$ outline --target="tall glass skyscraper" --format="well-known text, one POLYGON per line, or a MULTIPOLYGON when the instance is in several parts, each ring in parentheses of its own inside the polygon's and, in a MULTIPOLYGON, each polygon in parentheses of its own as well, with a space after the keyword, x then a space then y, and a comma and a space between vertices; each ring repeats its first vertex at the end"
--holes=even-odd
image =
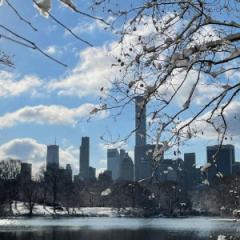
POLYGON ((89 137, 82 137, 82 139, 80 149, 79 164, 81 165, 79 166, 80 172, 80 176, 84 179, 88 179, 89 177, 89 165, 90 147, 90 142, 89 137))
POLYGON ((135 125, 136 131, 135 140, 136 146, 142 146, 146 145, 146 108, 144 102, 145 101, 143 96, 137 96, 135 99, 135 125))
POLYGON ((47 170, 52 170, 59 169, 59 146, 57 145, 48 145, 47 148, 47 170))
POLYGON ((208 146, 207 149, 207 162, 211 164, 211 167, 209 167, 208 172, 208 177, 209 181, 213 180, 215 178, 220 175, 227 176, 233 175, 232 174, 232 166, 235 162, 235 150, 233 145, 227 144, 229 145, 222 145, 219 151, 218 152, 219 146, 220 145, 208 146))
POLYGON ((153 154, 155 146, 156 145, 153 145, 147 144, 146 135, 146 107, 144 101, 145 101, 143 96, 137 96, 135 99, 135 128, 136 126, 135 133, 135 163, 134 161, 135 167, 134 172, 135 176, 135 180, 137 181, 150 178, 152 176, 153 170, 153 154))
POLYGON ((120 157, 118 149, 114 148, 115 149, 108 149, 107 152, 107 170, 111 171, 112 174, 112 178, 113 180, 117 180, 119 178, 120 164, 120 157))

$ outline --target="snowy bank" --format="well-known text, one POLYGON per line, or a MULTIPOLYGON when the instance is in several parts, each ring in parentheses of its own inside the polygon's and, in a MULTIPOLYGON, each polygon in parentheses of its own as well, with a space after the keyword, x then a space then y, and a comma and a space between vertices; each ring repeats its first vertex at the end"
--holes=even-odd
MULTIPOLYGON (((134 208, 120 208, 100 207, 91 207, 73 208, 69 208, 68 211, 65 207, 57 208, 54 213, 54 208, 51 206, 45 206, 38 204, 36 204, 33 209, 33 216, 71 216, 92 217, 143 217, 146 215, 146 211, 144 209, 134 208)), ((17 202, 17 203, 13 205, 12 211, 11 215, 16 216, 25 216, 29 214, 29 209, 28 211, 27 205, 21 202, 17 202)))

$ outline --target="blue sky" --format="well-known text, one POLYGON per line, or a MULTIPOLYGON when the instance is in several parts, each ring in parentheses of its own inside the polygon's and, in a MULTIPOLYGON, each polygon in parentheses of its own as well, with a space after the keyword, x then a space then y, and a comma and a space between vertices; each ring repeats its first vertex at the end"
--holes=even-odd
MULTIPOLYGON (((60 19, 77 34, 92 43, 95 47, 90 47, 80 42, 51 20, 40 15, 38 11, 32 6, 31 1, 22 1, 11 1, 20 11, 39 31, 35 32, 13 14, 12 10, 6 5, 0 7, 1 24, 5 25, 35 42, 42 49, 52 56, 67 64, 67 68, 60 66, 37 52, 0 38, 1 49, 13 57, 15 68, 0 68, 0 145, 0 156, 3 158, 8 156, 18 158, 22 160, 32 162, 37 166, 44 164, 46 151, 45 145, 54 143, 55 136, 62 150, 60 156, 62 165, 70 162, 75 170, 78 171, 78 158, 80 141, 82 136, 89 136, 91 140, 91 165, 99 169, 106 168, 106 148, 104 142, 100 140, 100 136, 116 139, 119 135, 124 138, 134 127, 134 106, 130 105, 124 113, 116 120, 109 114, 101 114, 89 122, 85 121, 94 104, 98 104, 99 90, 102 85, 108 85, 110 80, 114 77, 114 71, 110 70, 109 65, 113 59, 106 55, 116 40, 116 36, 104 30, 102 24, 74 13, 60 4, 54 4, 52 12, 55 16, 60 19)), ((217 143, 212 140, 201 139, 192 141, 182 148, 182 152, 196 152, 198 164, 203 164, 206 159, 206 145, 217 143)), ((131 136, 126 147, 133 157, 134 138, 131 136)), ((81 1, 81 9, 85 9, 84 1, 81 1)), ((0 28, 1 33, 5 32, 0 28)))

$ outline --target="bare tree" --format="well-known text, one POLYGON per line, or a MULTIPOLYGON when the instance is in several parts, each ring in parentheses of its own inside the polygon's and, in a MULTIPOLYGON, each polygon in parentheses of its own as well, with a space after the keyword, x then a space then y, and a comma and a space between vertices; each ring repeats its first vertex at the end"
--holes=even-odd
POLYGON ((21 200, 23 201, 27 208, 29 212, 28 215, 31 216, 32 216, 34 207, 36 203, 39 199, 39 183, 31 180, 29 181, 24 181, 20 183, 20 190, 21 200))
POLYGON ((18 182, 17 178, 20 172, 20 161, 18 160, 10 159, 6 159, 8 160, 4 160, 0 161, 0 179, 3 183, 3 191, 1 191, 1 195, 5 195, 5 199, 7 203, 8 205, 9 203, 9 210, 12 214, 12 204, 14 200, 16 201, 18 197, 18 182))
MULTIPOLYGON (((148 105, 149 113, 149 134, 154 142, 162 143, 162 147, 158 150, 157 155, 174 146, 178 147, 184 142, 196 136, 212 133, 218 139, 221 147, 224 140, 231 137, 231 130, 229 126, 228 111, 238 97, 240 86, 238 75, 240 54, 240 32, 239 11, 240 5, 238 0, 228 1, 195 0, 177 1, 150 0, 136 1, 122 4, 118 1, 96 0, 93 5, 104 8, 114 19, 112 27, 119 36, 119 55, 115 55, 116 60, 111 67, 116 68, 117 75, 112 89, 106 89, 109 98, 102 100, 102 107, 95 109, 94 113, 100 110, 114 109, 113 113, 117 115, 121 114, 128 104, 134 101, 135 96, 143 95, 142 109, 148 105)), ((135 128, 127 138, 135 132, 135 128)), ((239 119, 236 113, 234 118, 239 119)))
MULTIPOLYGON (((88 46, 93 46, 88 40, 84 39, 78 35, 62 20, 57 18, 52 11, 52 4, 60 4, 68 8, 76 14, 85 17, 101 22, 107 26, 108 24, 104 19, 93 15, 93 14, 89 13, 79 10, 79 7, 71 0, 59 0, 58 3, 54 2, 51 0, 32 0, 32 5, 27 4, 24 2, 21 7, 35 7, 43 17, 49 18, 79 41, 88 46)), ((0 23, 0 38, 20 45, 22 46, 39 52, 46 57, 59 64, 65 67, 67 66, 65 63, 48 54, 47 52, 42 49, 42 47, 24 35, 24 31, 19 30, 19 26, 15 30, 6 25, 0 23)), ((40 31, 32 24, 31 20, 26 17, 22 14, 22 9, 16 6, 13 0, 0 0, 0 7, 5 4, 19 20, 19 25, 29 27, 34 33, 40 31)), ((13 63, 11 58, 3 51, 0 54, 0 65, 8 66, 13 67, 13 63)))

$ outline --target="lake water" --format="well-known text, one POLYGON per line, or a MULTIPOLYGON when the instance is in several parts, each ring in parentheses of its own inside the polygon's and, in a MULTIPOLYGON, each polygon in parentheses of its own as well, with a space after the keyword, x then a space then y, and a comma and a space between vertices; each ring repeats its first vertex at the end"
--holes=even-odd
POLYGON ((225 220, 209 218, 183 218, 181 219, 159 218, 139 219, 129 218, 19 218, 15 219, 0 219, 0 240, 192 240, 217 239, 219 235, 240 236, 240 222, 236 222, 225 220))

